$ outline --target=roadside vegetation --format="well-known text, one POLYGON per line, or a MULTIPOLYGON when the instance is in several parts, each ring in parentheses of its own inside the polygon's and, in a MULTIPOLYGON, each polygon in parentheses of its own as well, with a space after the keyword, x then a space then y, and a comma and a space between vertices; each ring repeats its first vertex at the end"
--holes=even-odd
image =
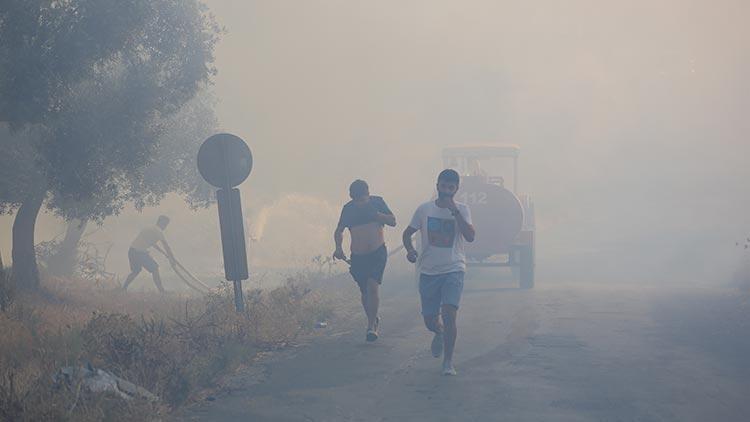
POLYGON ((278 287, 268 290, 246 290, 246 312, 240 315, 234 311, 232 289, 225 284, 203 297, 121 292, 112 283, 95 287, 80 279, 43 278, 39 292, 15 291, 8 269, 0 269, 0 297, 3 310, 0 314, 0 419, 18 421, 60 420, 79 421, 110 420, 159 420, 177 408, 210 395, 218 380, 243 366, 252 364, 260 353, 284 347, 313 330, 316 322, 330 319, 334 314, 333 300, 324 300, 318 289, 310 288, 322 274, 316 271, 300 272, 278 287), (61 368, 88 366, 104 370, 144 388, 160 398, 155 401, 137 398, 127 400, 110 393, 91 393, 78 381, 63 383, 58 375, 61 368))

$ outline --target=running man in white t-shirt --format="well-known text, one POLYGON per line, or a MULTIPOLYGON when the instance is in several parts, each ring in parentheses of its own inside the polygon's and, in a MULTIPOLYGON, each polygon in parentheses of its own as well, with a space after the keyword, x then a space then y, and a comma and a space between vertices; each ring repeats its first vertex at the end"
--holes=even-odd
POLYGON ((160 292, 164 292, 162 285, 158 268, 158 263, 148 254, 148 249, 157 245, 161 241, 170 263, 174 263, 175 259, 163 233, 169 223, 169 218, 163 215, 158 217, 157 224, 142 229, 132 243, 129 249, 128 254, 131 272, 124 282, 122 289, 127 290, 128 286, 140 272, 143 267, 152 274, 154 283, 160 292))
POLYGON ((467 205, 455 202, 453 198, 459 187, 459 175, 455 170, 446 169, 439 174, 437 184, 438 199, 424 203, 418 207, 409 225, 403 233, 403 242, 409 262, 416 263, 420 274, 419 289, 422 307, 422 313, 427 329, 434 333, 431 348, 433 356, 437 358, 444 354, 443 367, 443 375, 457 375, 452 362, 457 333, 456 321, 466 267, 464 249, 464 241, 471 242, 475 239, 475 230, 472 224, 470 211, 467 205), (421 253, 417 252, 413 246, 411 236, 417 232, 421 233, 421 253))

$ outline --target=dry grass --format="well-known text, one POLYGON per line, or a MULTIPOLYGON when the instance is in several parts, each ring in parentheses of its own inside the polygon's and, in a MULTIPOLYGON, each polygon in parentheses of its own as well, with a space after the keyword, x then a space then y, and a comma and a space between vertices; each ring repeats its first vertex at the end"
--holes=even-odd
POLYGON ((218 378, 251 361, 261 351, 284 346, 312 328, 317 320, 330 318, 333 308, 308 286, 307 275, 289 279, 284 286, 268 291, 246 290, 246 312, 240 315, 234 311, 232 291, 226 285, 201 298, 170 294, 162 295, 119 292, 109 285, 96 288, 78 281, 46 280, 42 294, 21 294, 0 316, 0 420, 158 420, 175 408, 199 396, 201 391, 211 387, 218 378), (55 385, 51 376, 61 367, 82 364, 87 362, 150 390, 162 399, 157 403, 135 400, 126 401, 106 394, 90 395, 76 386, 55 385))
POLYGON ((2 255, 0 252, 0 312, 5 312, 10 306, 15 295, 15 287, 12 279, 10 270, 5 267, 2 259, 2 255))

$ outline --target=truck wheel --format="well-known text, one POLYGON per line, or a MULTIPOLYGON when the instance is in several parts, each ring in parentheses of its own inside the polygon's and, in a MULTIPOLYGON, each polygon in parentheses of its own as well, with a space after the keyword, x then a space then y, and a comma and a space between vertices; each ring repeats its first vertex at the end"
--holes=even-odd
POLYGON ((520 288, 525 289, 530 289, 534 287, 534 264, 533 247, 530 245, 526 245, 520 249, 520 269, 519 280, 520 288))
POLYGON ((519 261, 520 263, 519 253, 516 249, 509 252, 509 261, 511 265, 510 267, 512 278, 512 280, 519 282, 520 280, 520 270, 519 261))

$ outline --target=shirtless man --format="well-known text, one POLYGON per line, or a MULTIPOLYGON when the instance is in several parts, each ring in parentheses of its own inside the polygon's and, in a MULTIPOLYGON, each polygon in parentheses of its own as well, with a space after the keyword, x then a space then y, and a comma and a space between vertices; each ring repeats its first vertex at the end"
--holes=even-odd
POLYGON ((152 247, 158 247, 157 242, 161 241, 168 258, 172 264, 175 259, 163 233, 170 221, 168 217, 163 215, 158 217, 156 225, 147 227, 141 230, 129 248, 128 255, 131 271, 124 283, 122 289, 127 290, 128 286, 140 272, 143 267, 152 274, 154 283, 160 292, 164 293, 158 269, 158 263, 148 254, 148 249, 152 247))
POLYGON ((362 180, 356 180, 350 185, 349 192, 352 200, 344 205, 334 236, 336 248, 333 255, 334 259, 347 260, 342 247, 344 229, 349 228, 351 239, 351 250, 350 273, 358 285, 361 293, 361 301, 368 320, 366 340, 371 342, 378 339, 378 324, 379 290, 387 260, 387 251, 384 239, 384 224, 393 227, 397 224, 395 217, 381 197, 370 195, 367 183, 362 180))

